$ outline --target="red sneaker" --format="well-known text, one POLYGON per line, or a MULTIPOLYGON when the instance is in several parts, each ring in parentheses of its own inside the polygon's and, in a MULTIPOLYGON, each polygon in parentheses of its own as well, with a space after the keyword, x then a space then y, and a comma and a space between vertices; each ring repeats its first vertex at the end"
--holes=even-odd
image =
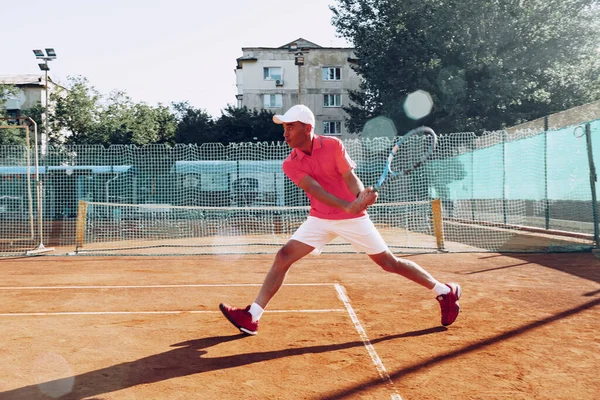
POLYGON ((254 322, 252 320, 252 316, 249 311, 250 307, 249 305, 244 309, 237 308, 223 303, 220 303, 219 307, 224 316, 235 326, 242 332, 249 335, 256 335, 258 327, 258 321, 254 322))
POLYGON ((443 326, 447 326, 452 324, 456 319, 459 313, 460 308, 459 305, 459 301, 461 294, 461 288, 459 284, 454 283, 445 284, 450 288, 450 292, 448 294, 442 295, 437 296, 436 298, 440 304, 441 310, 441 322, 443 326))

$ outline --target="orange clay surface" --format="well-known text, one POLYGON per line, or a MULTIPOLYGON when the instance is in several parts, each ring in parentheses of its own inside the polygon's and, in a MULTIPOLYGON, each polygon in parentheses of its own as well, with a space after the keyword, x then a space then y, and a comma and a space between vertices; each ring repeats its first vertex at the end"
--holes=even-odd
POLYGON ((431 292, 399 276, 382 271, 363 254, 309 256, 292 267, 285 284, 269 306, 260 323, 258 336, 243 336, 217 311, 220 301, 243 307, 252 302, 274 256, 266 255, 155 257, 127 257, 49 256, 0 259, 0 399, 406 399, 600 399, 600 260, 590 253, 506 255, 492 253, 458 254, 405 255, 444 282, 455 281, 462 285, 461 312, 456 322, 448 328, 440 326, 439 307, 431 292))

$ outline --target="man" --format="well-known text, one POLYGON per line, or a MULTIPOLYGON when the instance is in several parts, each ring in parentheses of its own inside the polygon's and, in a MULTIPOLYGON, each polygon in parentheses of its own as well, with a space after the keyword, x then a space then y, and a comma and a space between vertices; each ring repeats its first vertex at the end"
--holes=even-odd
POLYGON ((335 137, 321 136, 314 134, 315 118, 310 109, 302 104, 291 107, 284 115, 274 115, 273 121, 284 126, 284 140, 293 149, 283 164, 283 172, 298 186, 304 190, 310 200, 311 208, 307 219, 277 253, 274 261, 254 302, 243 310, 223 303, 219 307, 227 319, 242 332, 251 335, 257 334, 258 322, 269 302, 281 287, 288 270, 294 263, 310 253, 319 254, 325 245, 339 235, 351 243, 357 250, 365 252, 372 260, 386 271, 401 275, 435 292, 441 308, 441 323, 445 326, 452 324, 458 316, 461 288, 457 283, 441 284, 415 262, 398 258, 394 256, 366 213, 366 208, 377 200, 377 194, 372 187, 366 188, 354 172, 356 165, 349 157, 341 141, 335 137))

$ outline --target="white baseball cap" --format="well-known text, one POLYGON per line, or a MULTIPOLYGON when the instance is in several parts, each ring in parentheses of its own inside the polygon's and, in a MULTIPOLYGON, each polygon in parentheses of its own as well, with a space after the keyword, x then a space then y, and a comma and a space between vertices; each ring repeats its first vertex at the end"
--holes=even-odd
POLYGON ((310 124, 314 129, 315 123, 315 118, 313 112, 309 108, 304 105, 295 105, 288 110, 284 115, 273 115, 273 121, 277 124, 289 123, 298 121, 306 124, 310 124))

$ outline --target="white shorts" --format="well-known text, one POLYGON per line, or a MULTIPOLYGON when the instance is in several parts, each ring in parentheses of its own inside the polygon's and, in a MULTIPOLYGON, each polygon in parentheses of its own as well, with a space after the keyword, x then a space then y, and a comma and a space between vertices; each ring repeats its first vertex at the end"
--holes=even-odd
POLYGON ((312 253, 317 255, 320 254, 325 245, 334 239, 339 236, 351 243, 357 251, 372 255, 381 253, 387 251, 388 247, 384 240, 370 219, 368 215, 357 218, 340 220, 330 220, 309 216, 305 222, 296 230, 291 239, 301 242, 315 248, 312 253))

